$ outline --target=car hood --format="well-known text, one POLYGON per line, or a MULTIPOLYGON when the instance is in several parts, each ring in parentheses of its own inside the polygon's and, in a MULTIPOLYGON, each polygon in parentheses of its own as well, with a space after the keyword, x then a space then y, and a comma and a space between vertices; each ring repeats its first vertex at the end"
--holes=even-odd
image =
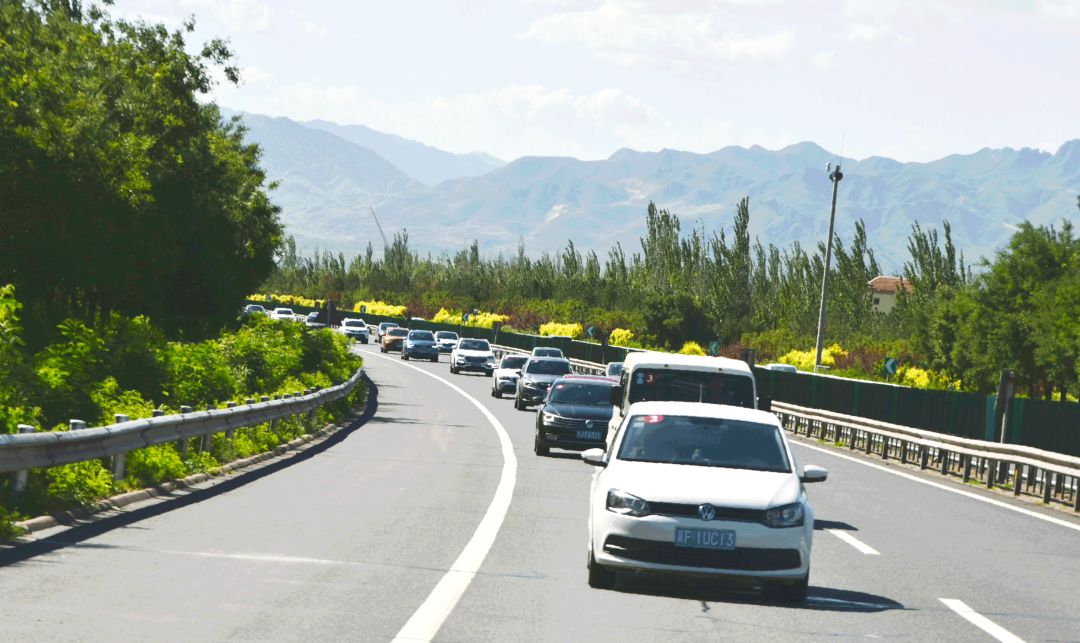
POLYGON ((416 347, 435 347, 435 342, 428 340, 408 340, 410 345, 416 347))
POLYGON ((709 503, 717 506, 752 509, 764 509, 796 502, 800 494, 800 484, 795 474, 700 466, 634 462, 616 460, 610 463, 604 474, 604 483, 611 488, 616 488, 649 501, 691 504, 709 503))
POLYGON ((460 349, 455 351, 458 356, 473 357, 494 357, 494 353, 490 351, 470 350, 464 350, 460 349))
POLYGON ((521 374, 519 369, 500 368, 496 369, 494 373, 496 377, 501 377, 506 378, 513 377, 517 377, 521 374))
POLYGON ((604 427, 611 418, 613 413, 613 407, 610 405, 599 406, 591 405, 567 404, 555 403, 547 403, 543 408, 543 412, 551 413, 562 417, 591 420, 595 420, 604 422, 604 427))

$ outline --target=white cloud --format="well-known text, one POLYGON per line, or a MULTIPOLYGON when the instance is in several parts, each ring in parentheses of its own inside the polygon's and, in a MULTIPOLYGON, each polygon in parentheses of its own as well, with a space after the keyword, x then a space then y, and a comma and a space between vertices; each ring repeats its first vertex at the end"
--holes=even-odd
POLYGON ((1038 5, 1038 10, 1042 13, 1051 17, 1056 18, 1075 19, 1080 17, 1080 0, 1039 0, 1038 5))
POLYGON ((631 3, 610 0, 590 10, 555 13, 533 23, 520 37, 524 39, 558 45, 576 44, 588 48, 604 59, 629 66, 651 61, 688 69, 709 64, 780 58, 790 52, 794 39, 792 31, 783 30, 761 35, 750 36, 718 28, 715 14, 686 11, 658 10, 639 2, 631 3))
POLYGON ((874 25, 859 23, 854 23, 849 26, 848 36, 848 40, 854 41, 871 42, 876 41, 888 32, 888 28, 883 25, 874 25))
POLYGON ((821 51, 814 55, 813 60, 814 65, 819 68, 827 70, 833 68, 835 63, 835 53, 830 51, 821 51))

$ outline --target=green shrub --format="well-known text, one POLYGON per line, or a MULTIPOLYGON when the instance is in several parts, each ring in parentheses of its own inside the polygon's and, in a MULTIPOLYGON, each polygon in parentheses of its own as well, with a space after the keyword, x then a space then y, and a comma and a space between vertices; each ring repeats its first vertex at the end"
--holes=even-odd
POLYGON ((702 356, 706 355, 705 350, 697 342, 689 341, 684 343, 682 347, 678 352, 679 354, 690 355, 697 355, 702 356))
POLYGON ((125 465, 126 473, 125 479, 130 487, 140 488, 158 485, 163 482, 183 477, 188 472, 185 464, 172 445, 165 444, 148 447, 127 453, 125 465))
POLYGON ((46 475, 48 483, 46 492, 48 501, 46 505, 53 510, 73 507, 90 507, 96 502, 109 496, 115 490, 111 474, 99 460, 90 460, 49 468, 46 475))

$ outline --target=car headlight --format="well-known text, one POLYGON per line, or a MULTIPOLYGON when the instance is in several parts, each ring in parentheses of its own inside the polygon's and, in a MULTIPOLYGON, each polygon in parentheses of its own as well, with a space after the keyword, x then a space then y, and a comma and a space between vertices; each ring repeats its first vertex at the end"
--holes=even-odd
POLYGON ((492 363, 493 364, 495 360, 495 359, 493 355, 487 357, 486 360, 488 363, 492 363))
POLYGON ((558 417, 556 414, 544 412, 542 415, 542 420, 544 424, 553 424, 558 417))
POLYGON ((766 525, 773 528, 783 528, 801 526, 804 524, 804 511, 802 503, 794 503, 787 505, 773 508, 766 511, 765 520, 766 525))
POLYGON ((521 380, 522 385, 527 388, 531 388, 533 389, 537 388, 537 383, 533 380, 526 378, 521 380))
POLYGON ((639 517, 646 516, 649 512, 649 507, 648 502, 631 494, 626 493, 616 489, 610 489, 607 495, 606 509, 618 514, 639 517))

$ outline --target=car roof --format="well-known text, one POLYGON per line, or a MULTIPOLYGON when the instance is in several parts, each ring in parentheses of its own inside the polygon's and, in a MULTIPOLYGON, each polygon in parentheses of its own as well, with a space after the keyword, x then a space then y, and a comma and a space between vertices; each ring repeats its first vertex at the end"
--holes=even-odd
POLYGON ((714 371, 720 369, 729 372, 737 372, 752 376, 752 372, 746 362, 729 358, 665 353, 654 351, 631 352, 625 359, 624 367, 628 370, 645 367, 702 370, 714 371))
POLYGON ((528 357, 531 362, 552 361, 550 362, 565 362, 569 363, 568 359, 564 357, 544 356, 529 355, 528 357))
POLYGON ((776 415, 770 412, 736 406, 702 403, 686 402, 650 401, 633 403, 628 410, 627 415, 667 415, 727 419, 766 424, 779 427, 779 421, 776 415))
POLYGON ((581 380, 612 384, 612 385, 617 384, 619 380, 617 378, 597 375, 577 374, 572 374, 570 375, 566 375, 559 379, 568 380, 581 380))

